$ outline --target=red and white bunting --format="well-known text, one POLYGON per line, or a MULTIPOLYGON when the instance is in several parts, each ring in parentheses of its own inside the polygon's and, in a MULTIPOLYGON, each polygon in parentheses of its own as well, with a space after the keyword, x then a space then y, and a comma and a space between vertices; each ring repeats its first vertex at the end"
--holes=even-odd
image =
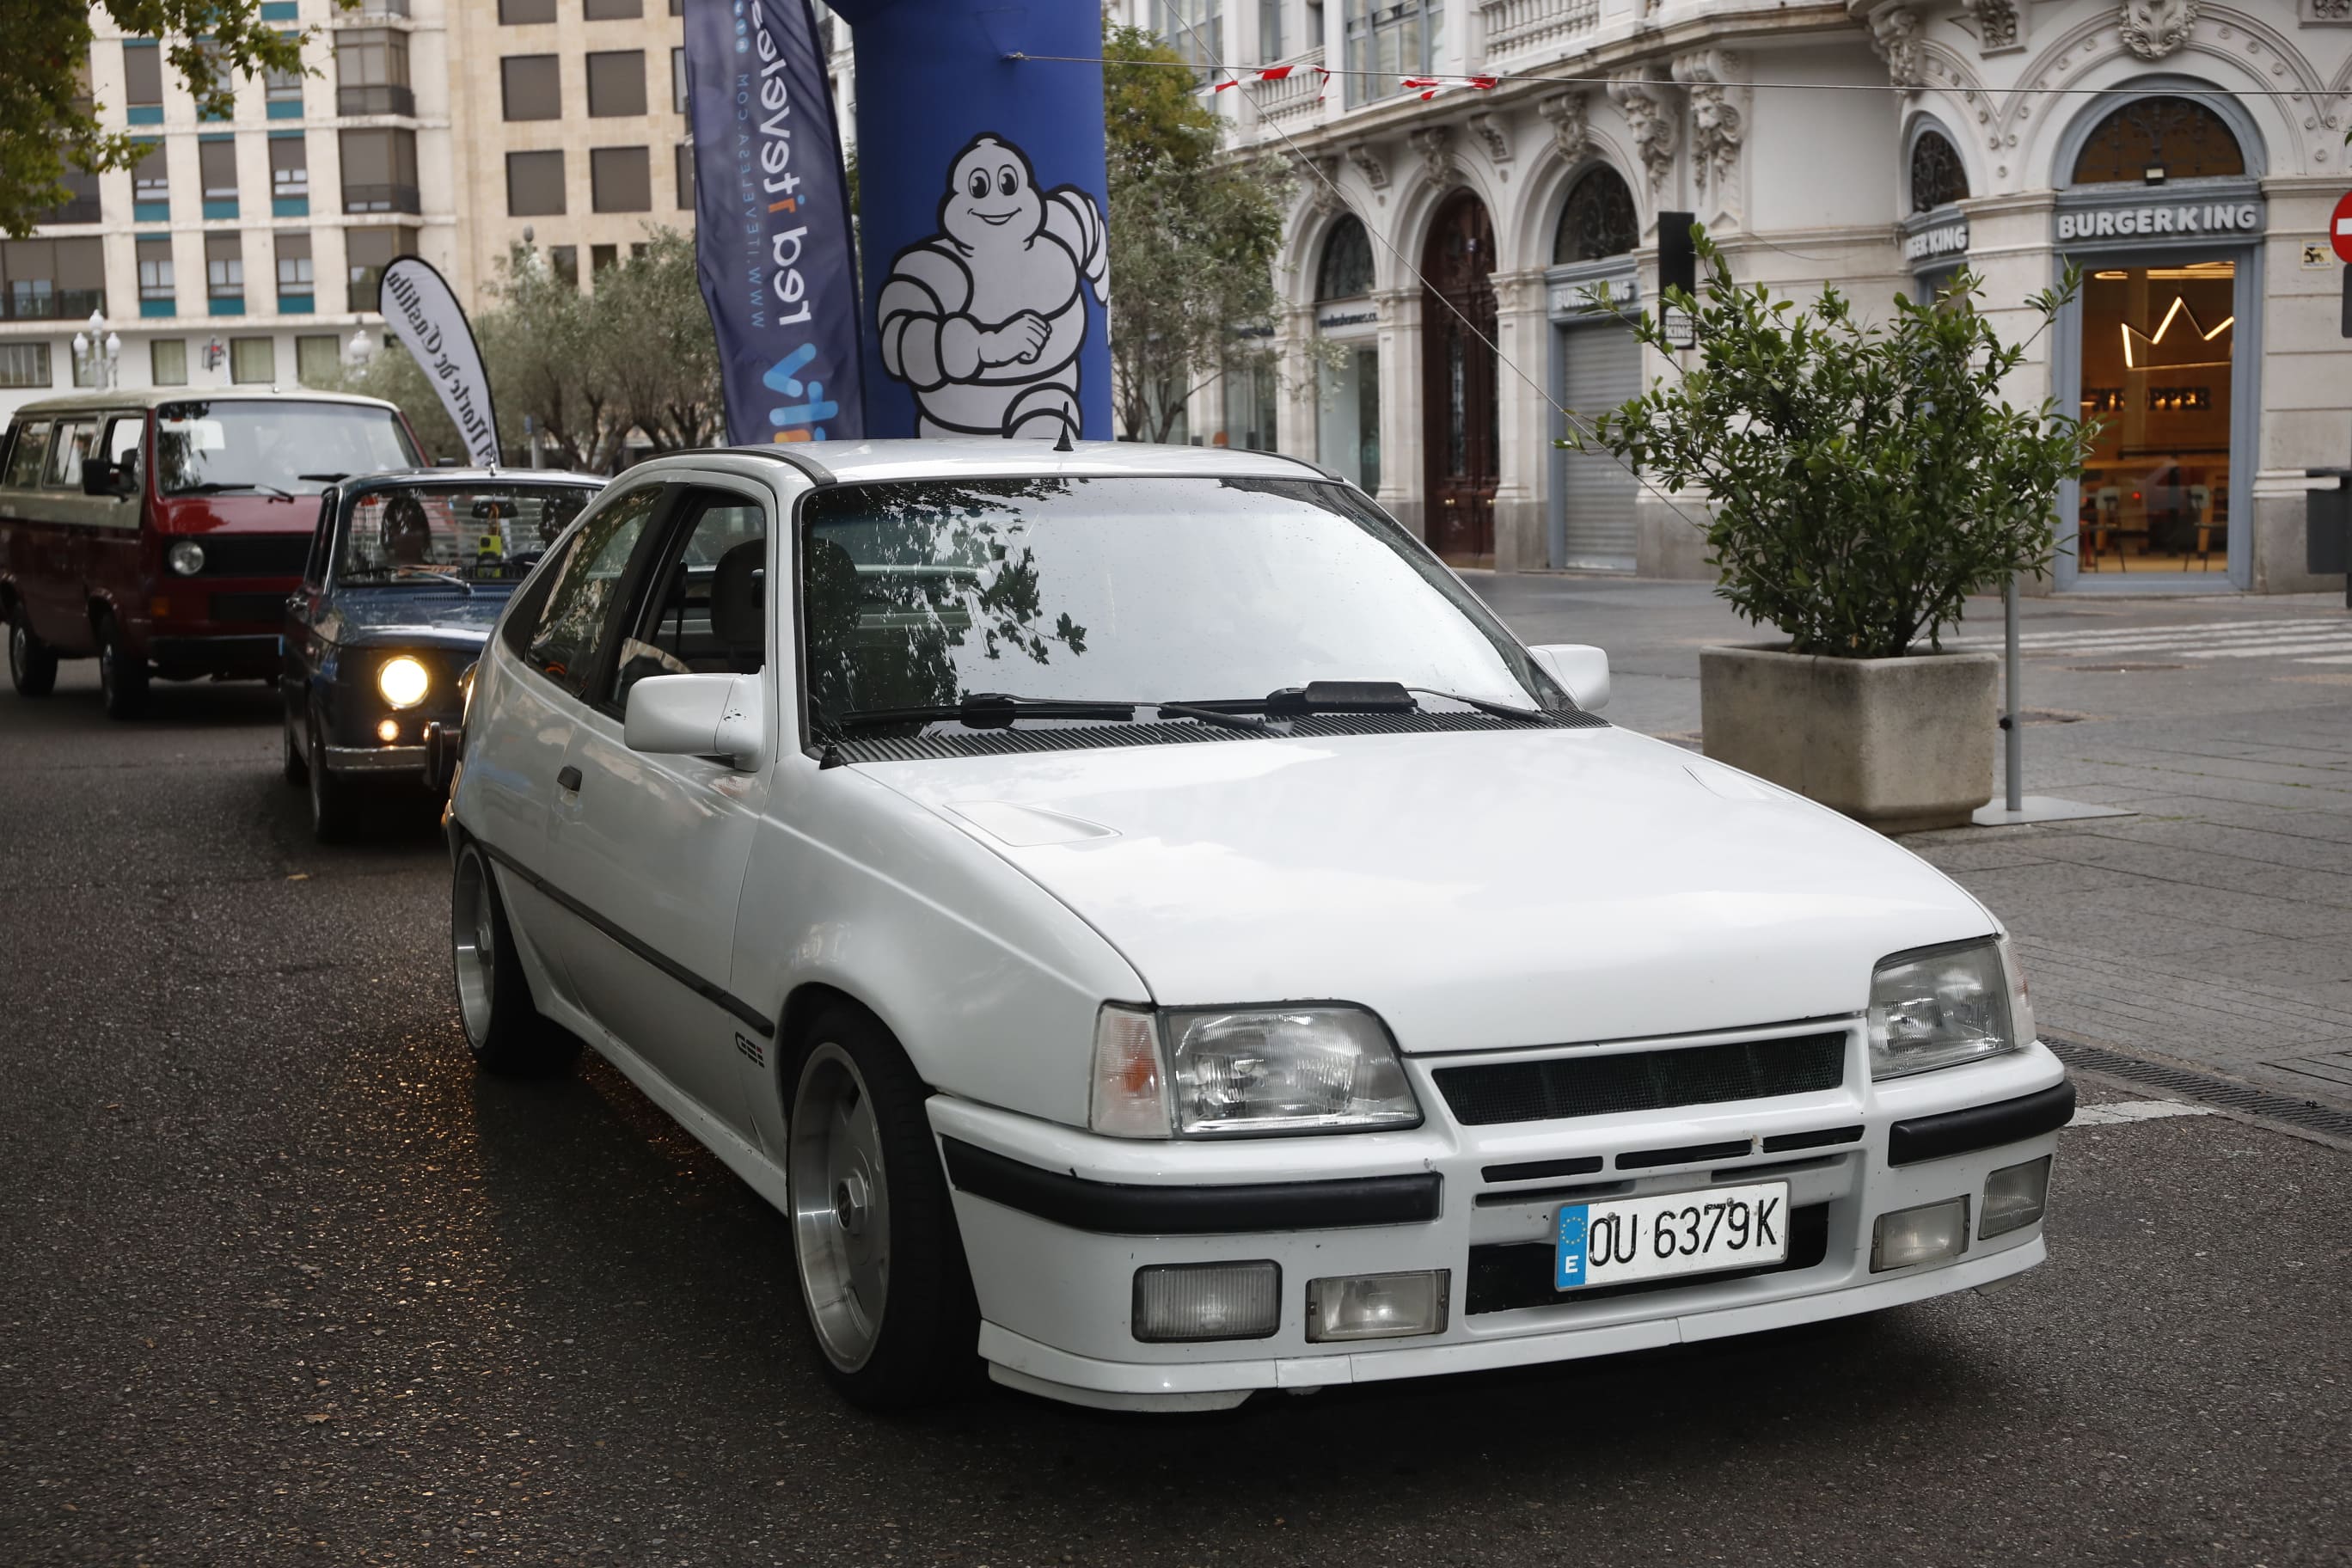
POLYGON ((1287 64, 1244 73, 1244 77, 1230 78, 1213 85, 1213 92, 1220 93, 1229 89, 1241 85, 1244 79, 1258 81, 1279 81, 1286 79, 1303 68, 1312 68, 1318 79, 1318 82, 1328 82, 1331 71, 1319 66, 1306 68, 1294 64, 1287 64))
POLYGON ((1419 89, 1418 96, 1423 102, 1433 99, 1438 92, 1452 88, 1462 88, 1476 90, 1491 90, 1499 85, 1500 78, 1494 76, 1468 76, 1465 77, 1406 77, 1400 79, 1401 89, 1409 90, 1419 89))

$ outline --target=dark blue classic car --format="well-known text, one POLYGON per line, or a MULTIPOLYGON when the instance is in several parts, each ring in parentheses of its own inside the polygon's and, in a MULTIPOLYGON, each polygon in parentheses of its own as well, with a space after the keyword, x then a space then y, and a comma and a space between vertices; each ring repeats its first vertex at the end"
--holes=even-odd
POLYGON ((285 777, 308 787, 314 831, 322 841, 346 837, 357 827, 367 800, 415 795, 429 781, 426 739, 431 725, 457 726, 462 714, 462 684, 511 593, 604 482, 592 476, 537 471, 425 469, 370 475, 326 489, 300 589, 289 600, 284 637, 285 777))

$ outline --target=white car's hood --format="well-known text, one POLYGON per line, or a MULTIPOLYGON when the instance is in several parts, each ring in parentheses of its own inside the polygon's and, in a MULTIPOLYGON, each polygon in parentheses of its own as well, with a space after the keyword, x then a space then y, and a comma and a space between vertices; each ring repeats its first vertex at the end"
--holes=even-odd
POLYGON ((1844 818, 1675 748, 1622 731, 1591 729, 1213 742, 868 764, 863 770, 970 833, 1067 904, 1125 955, 1163 1005, 1218 1005, 1316 999, 1361 1003, 1383 1016, 1406 1051, 1428 1052, 1661 1035, 1850 1014, 1865 1007, 1873 964, 1887 952, 1990 933, 1992 921, 1967 894, 1923 861, 1844 818))

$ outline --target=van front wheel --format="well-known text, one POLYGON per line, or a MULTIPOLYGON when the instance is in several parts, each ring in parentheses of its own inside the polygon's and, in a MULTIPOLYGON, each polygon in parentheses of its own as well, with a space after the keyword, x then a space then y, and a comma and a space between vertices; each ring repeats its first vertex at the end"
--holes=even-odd
POLYGON ((103 708, 110 718, 126 720, 136 716, 143 707, 148 689, 148 669, 145 660, 127 651, 119 623, 110 611, 100 611, 97 627, 103 708))
POLYGON ((26 609, 20 605, 12 607, 8 624, 8 655, 12 684, 18 694, 27 697, 48 696, 54 689, 58 666, 58 655, 32 632, 26 609))

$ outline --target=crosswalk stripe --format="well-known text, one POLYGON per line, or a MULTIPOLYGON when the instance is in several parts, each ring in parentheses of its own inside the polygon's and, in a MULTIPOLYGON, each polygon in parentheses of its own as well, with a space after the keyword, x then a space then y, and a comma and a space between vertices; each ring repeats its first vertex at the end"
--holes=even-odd
POLYGON ((2318 658, 2299 658, 2294 662, 2315 665, 2331 665, 2352 664, 2352 655, 2337 655, 2339 656, 2318 658))
POLYGON ((2071 634, 2024 634, 2020 639, 2021 645, 2049 647, 2091 647, 2126 642, 2161 640, 2189 642, 2246 640, 2343 634, 2352 635, 2352 622, 2341 620, 2298 620, 2226 628, 2192 629, 2156 626, 2089 635, 2071 634))
POLYGON ((2352 638, 2338 637, 2326 640, 2274 645, 2218 648, 2192 648, 2177 650, 2180 658, 2200 659, 2280 657, 2301 654, 2328 652, 2352 645, 2352 638))
POLYGON ((2050 640, 2074 640, 2100 639, 2159 632, 2166 634, 2261 631, 2274 628, 2347 625, 2344 616, 2304 616, 2300 617, 2252 619, 2243 617, 2228 621, 2024 631, 2022 637, 2050 640))

